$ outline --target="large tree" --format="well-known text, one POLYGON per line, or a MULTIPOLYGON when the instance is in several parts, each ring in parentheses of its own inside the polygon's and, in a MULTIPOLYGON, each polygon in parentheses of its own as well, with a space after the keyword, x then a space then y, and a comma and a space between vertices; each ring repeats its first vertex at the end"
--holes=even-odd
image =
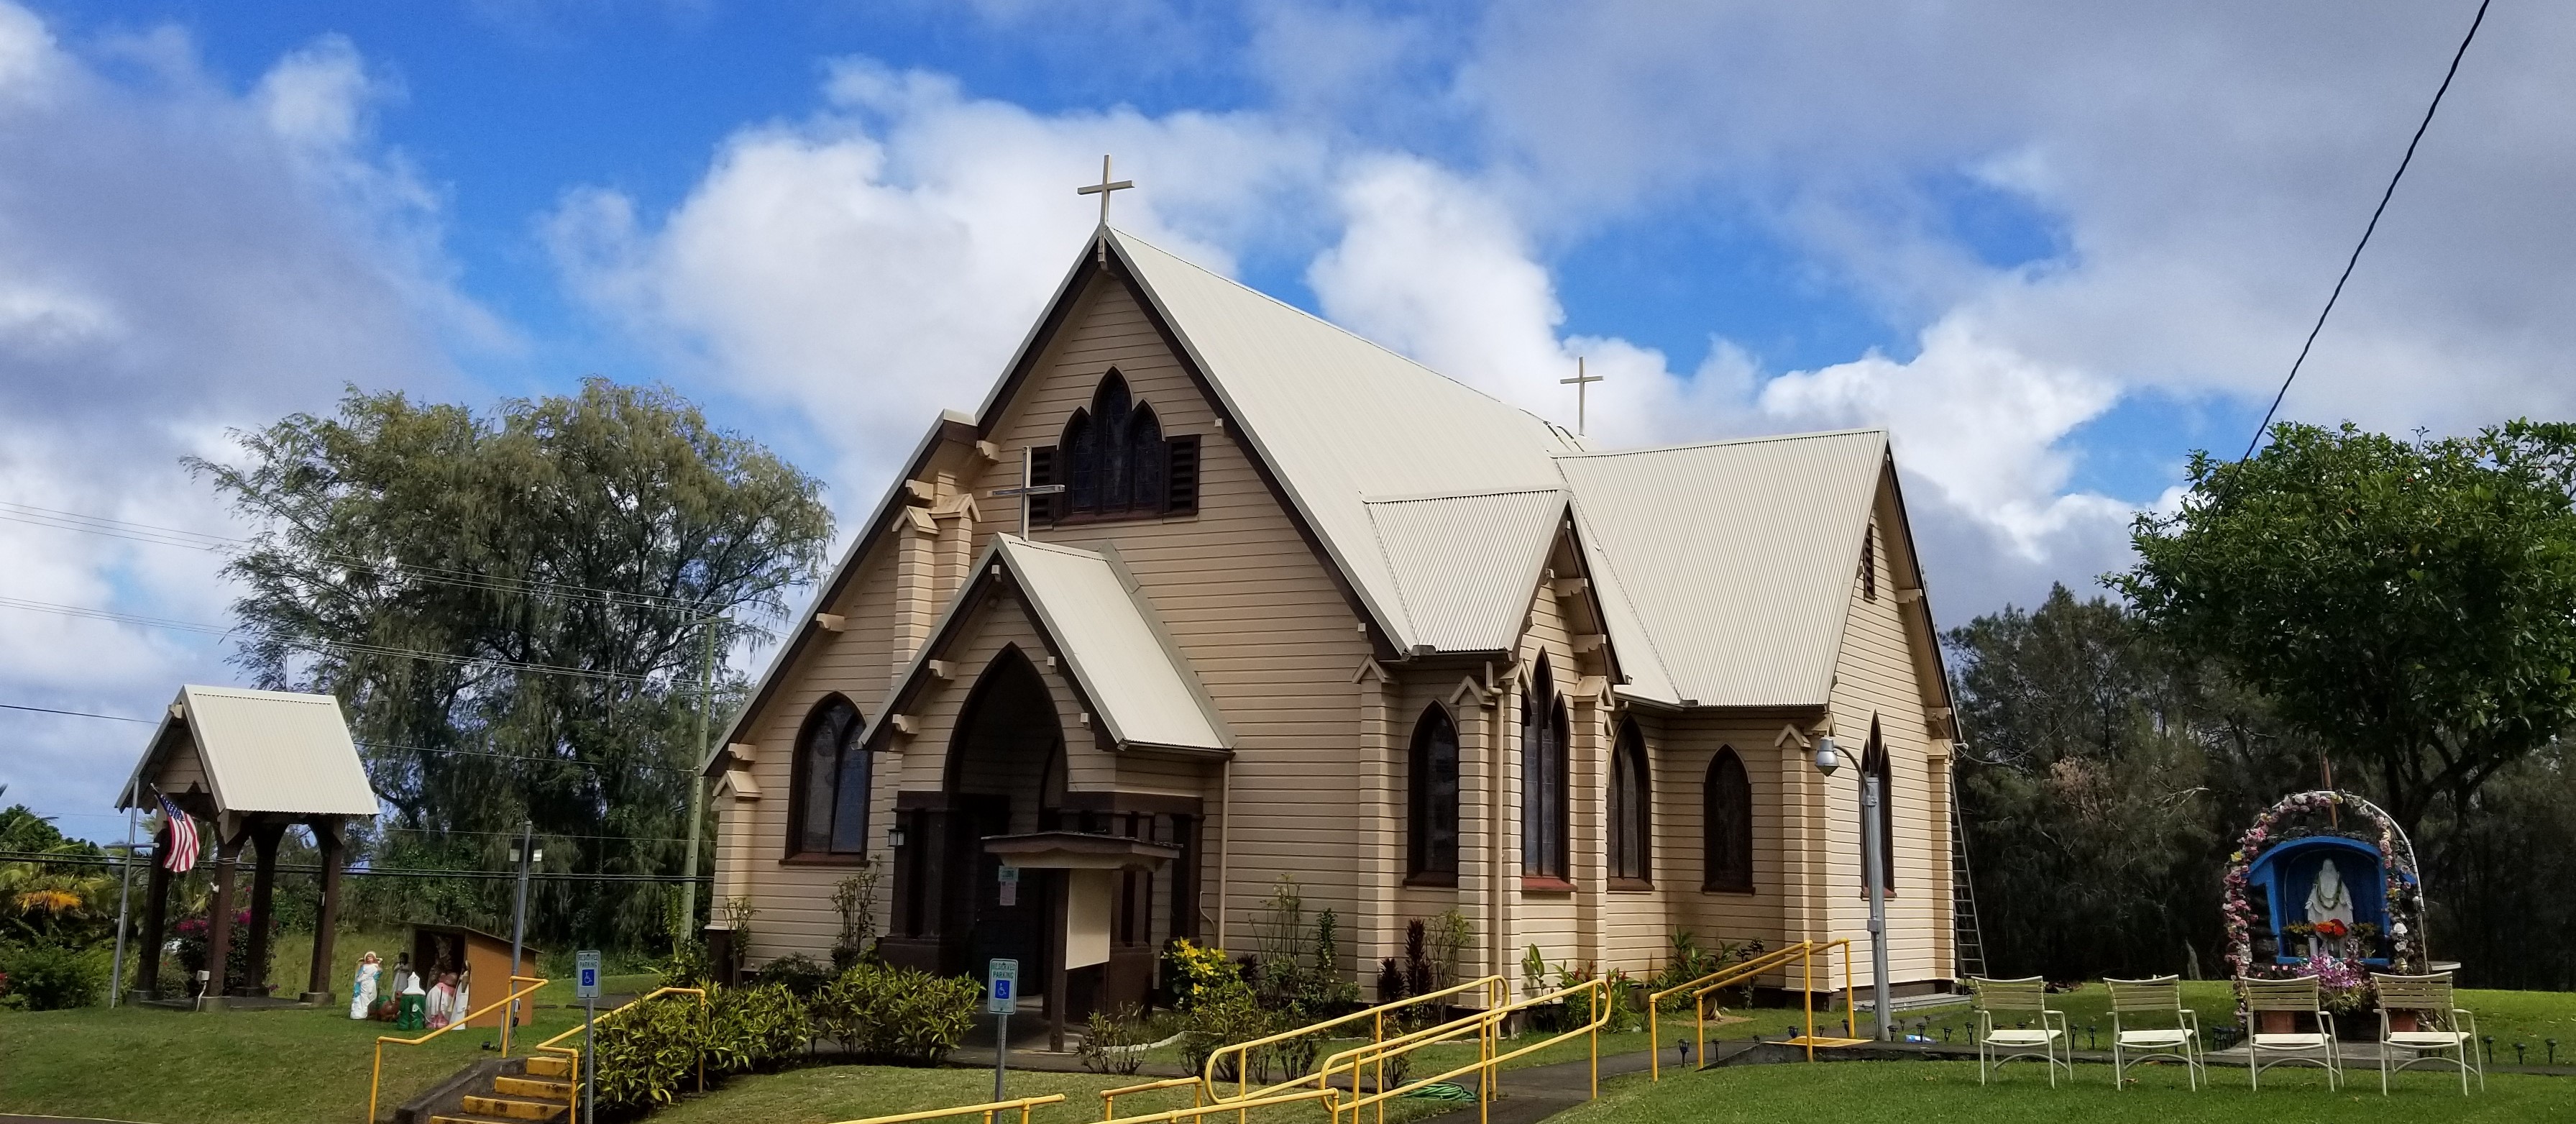
MULTIPOLYGON (((597 872, 668 874, 678 869, 697 725, 740 681, 720 674, 714 696, 700 688, 706 662, 756 638, 784 609, 784 591, 813 574, 831 530, 815 481, 748 439, 712 428, 696 408, 668 390, 588 380, 577 395, 508 401, 485 417, 464 406, 418 403, 399 393, 348 393, 334 418, 299 414, 237 438, 244 454, 237 463, 191 462, 263 532, 225 571, 250 591, 234 605, 244 633, 238 660, 266 686, 335 693, 348 707, 378 793, 396 810, 376 853, 429 862, 495 866, 506 835, 528 820, 549 842, 547 866, 597 872)), ((537 904, 541 932, 634 940, 658 928, 656 895, 573 894, 559 887, 537 904)))
POLYGON ((2337 757, 2369 770, 2392 815, 2412 834, 2439 799, 2461 814, 2490 775, 2556 739, 2576 715, 2576 512, 2570 502, 2571 466, 2576 466, 2576 426, 2519 422, 2461 438, 2405 440, 2358 430, 2282 423, 2260 455, 2232 464, 2196 452, 2189 465, 2190 491, 2171 515, 2141 515, 2133 531, 2138 563, 2107 580, 2168 643, 2269 697, 2282 716, 2314 734, 2337 757))

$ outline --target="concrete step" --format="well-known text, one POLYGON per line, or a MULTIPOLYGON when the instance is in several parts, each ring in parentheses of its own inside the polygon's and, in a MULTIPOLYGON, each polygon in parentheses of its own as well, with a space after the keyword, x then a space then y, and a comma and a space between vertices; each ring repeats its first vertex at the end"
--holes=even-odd
POLYGON ((551 1080, 540 1078, 501 1076, 493 1080, 494 1092, 506 1096, 543 1100, 570 1102, 574 1086, 567 1080, 551 1080))
POLYGON ((561 1055, 534 1055, 525 1060, 525 1072, 530 1076, 563 1079, 569 1079, 572 1071, 571 1059, 561 1055))
POLYGON ((501 1097, 468 1095, 463 1098, 462 1107, 465 1113, 504 1118, 516 1121, 553 1121, 568 1115, 570 1107, 566 1104, 501 1097))
POLYGON ((512 1120, 474 1115, 436 1114, 428 1117, 428 1124, 518 1124, 512 1120))

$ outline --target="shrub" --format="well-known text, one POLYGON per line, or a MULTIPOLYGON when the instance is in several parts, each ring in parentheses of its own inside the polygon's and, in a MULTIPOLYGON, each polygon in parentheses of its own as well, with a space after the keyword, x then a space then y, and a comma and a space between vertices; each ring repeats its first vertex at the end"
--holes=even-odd
POLYGON ((772 960, 758 971, 758 983, 781 985, 798 998, 811 998, 836 975, 835 970, 802 953, 795 953, 772 960))
POLYGON ((1077 1048, 1077 1056, 1086 1069, 1096 1073, 1131 1076, 1139 1072, 1145 1060, 1143 1047, 1149 1040, 1143 1014, 1131 1005, 1110 1012, 1094 1011, 1088 1020, 1083 1038, 1077 1048))
POLYGON ((37 1011, 84 1007, 97 1004, 103 996, 109 973, 106 955, 99 949, 81 949, 39 943, 0 954, 0 979, 5 979, 12 1003, 37 1011))
POLYGON ((679 987, 704 987, 713 977, 715 968, 711 954, 705 942, 693 937, 675 938, 670 956, 656 970, 663 980, 664 986, 679 987))
POLYGON ((860 1059, 916 1065, 934 1065, 959 1043, 972 1026, 983 990, 972 978, 935 976, 917 971, 863 962, 852 966, 817 992, 810 1004, 816 1033, 838 1040, 846 1051, 860 1059))
MULTIPOLYGON (((1224 1046, 1264 1037, 1277 1030, 1275 1017, 1260 1007, 1249 985, 1237 978, 1201 988, 1184 1014, 1181 1046, 1186 1067, 1193 1073, 1205 1072, 1210 1056, 1224 1046)), ((1255 1051, 1253 1079, 1267 1083, 1270 1060, 1267 1051, 1255 1051)), ((1215 1072, 1217 1078, 1230 1080, 1240 1076, 1230 1061, 1215 1072)))
POLYGON ((597 1103, 611 1109, 635 1108, 671 1102, 684 1081, 694 1081, 707 1035, 706 1021, 694 996, 674 996, 626 1008, 614 1019, 599 1023, 593 1028, 597 1103))
POLYGON ((1241 970, 1222 949, 1211 946, 1202 947, 1184 938, 1175 938, 1164 955, 1175 1006, 1185 1010, 1193 1006, 1197 997, 1206 989, 1219 988, 1228 983, 1243 984, 1241 970))
MULTIPOLYGON (((247 907, 236 908, 226 959, 226 986, 242 987, 252 978, 267 978, 275 956, 278 929, 273 917, 266 949, 270 963, 259 966, 261 970, 255 976, 250 959, 251 916, 247 907)), ((187 979, 193 981, 195 972, 209 970, 208 957, 211 935, 211 922, 206 916, 186 918, 174 926, 177 940, 177 960, 187 979)))
POLYGON ((810 1024, 805 1004, 788 986, 774 982, 752 987, 720 989, 711 994, 711 1012, 705 1047, 709 1071, 719 1073, 734 1073, 768 1068, 797 1054, 806 1045, 810 1024))

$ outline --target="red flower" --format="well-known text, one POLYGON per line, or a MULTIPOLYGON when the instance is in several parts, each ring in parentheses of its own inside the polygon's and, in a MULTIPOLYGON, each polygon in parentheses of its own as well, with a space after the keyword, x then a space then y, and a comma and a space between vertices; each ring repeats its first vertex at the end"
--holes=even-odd
POLYGON ((2315 931, 2318 935, 2333 939, 2339 939, 2347 935, 2349 930, 2345 924, 2339 920, 2333 919, 2327 919, 2316 924, 2315 931))

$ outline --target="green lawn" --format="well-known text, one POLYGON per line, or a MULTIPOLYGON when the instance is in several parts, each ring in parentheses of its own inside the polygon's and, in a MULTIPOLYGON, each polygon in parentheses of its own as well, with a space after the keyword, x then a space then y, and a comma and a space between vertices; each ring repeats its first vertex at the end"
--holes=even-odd
MULTIPOLYGON (((990 1069, 918 1069, 869 1066, 820 1066, 736 1079, 715 1093, 687 1099, 650 1117, 653 1124, 819 1124, 985 1102, 993 1095, 990 1069)), ((1036 1109, 1032 1124, 1060 1124, 1101 1120, 1101 1090, 1149 1081, 1153 1078, 1013 1071, 1007 1076, 1007 1092, 1012 1098, 1064 1094, 1066 1102, 1036 1109)), ((1120 1115, 1138 1115, 1191 1106, 1188 1088, 1118 1098, 1120 1115)), ((1326 1117, 1320 1106, 1294 1105, 1249 1113, 1255 1124, 1320 1124, 1326 1117)), ((1233 1113, 1206 1117, 1233 1124, 1233 1113)), ((1390 1123, 1404 1116, 1390 1111, 1390 1123)))
MULTIPOLYGON (((374 1040, 391 1025, 345 1018, 346 977, 365 948, 392 948, 389 938, 344 937, 337 945, 339 1009, 195 1014, 123 1007, 35 1013, 0 1011, 0 1112, 82 1116, 170 1124, 301 1124, 313 1121, 359 1121, 365 1114, 374 1040)), ((477 1058, 497 1030, 471 1029, 452 1032, 417 1047, 386 1046, 380 1114, 477 1058)), ((514 1054, 580 1021, 577 1009, 540 1006, 534 1025, 514 1032, 514 1054)), ((276 976, 282 993, 301 990, 303 963, 310 945, 292 935, 281 942, 276 976)), ((612 976, 603 982, 610 993, 647 991, 659 982, 652 976, 612 976)), ((569 1004, 570 981, 558 981, 536 997, 540 1004, 569 1004)), ((507 992, 477 988, 478 1001, 488 1002, 507 992)))
POLYGON ((2401 1075, 2394 1096, 2381 1096, 2376 1071, 2352 1070, 2343 1090, 2328 1094, 2319 1069, 2267 1070, 2262 1091, 2249 1091, 2243 1070, 2212 1066, 2212 1084, 2190 1092, 2177 1069, 2151 1069, 2128 1091, 2113 1090, 2107 1065, 2078 1065, 2074 1080, 2051 1090, 2040 1067, 2014 1062, 1992 1086, 1980 1087, 1974 1062, 1841 1062, 1735 1067, 1666 1078, 1660 1084, 1629 1076, 1606 1083, 1601 1100, 1574 1108, 1550 1124, 1599 1124, 1680 1121, 1708 1124, 1820 1120, 1902 1120, 1906 1124, 2029 1124, 2257 1122, 2264 1124, 2389 1124, 2528 1122, 2576 1119, 2576 1079, 2509 1075, 2491 1075, 2487 1091, 2462 1099, 2455 1078, 2420 1070, 2401 1075))

